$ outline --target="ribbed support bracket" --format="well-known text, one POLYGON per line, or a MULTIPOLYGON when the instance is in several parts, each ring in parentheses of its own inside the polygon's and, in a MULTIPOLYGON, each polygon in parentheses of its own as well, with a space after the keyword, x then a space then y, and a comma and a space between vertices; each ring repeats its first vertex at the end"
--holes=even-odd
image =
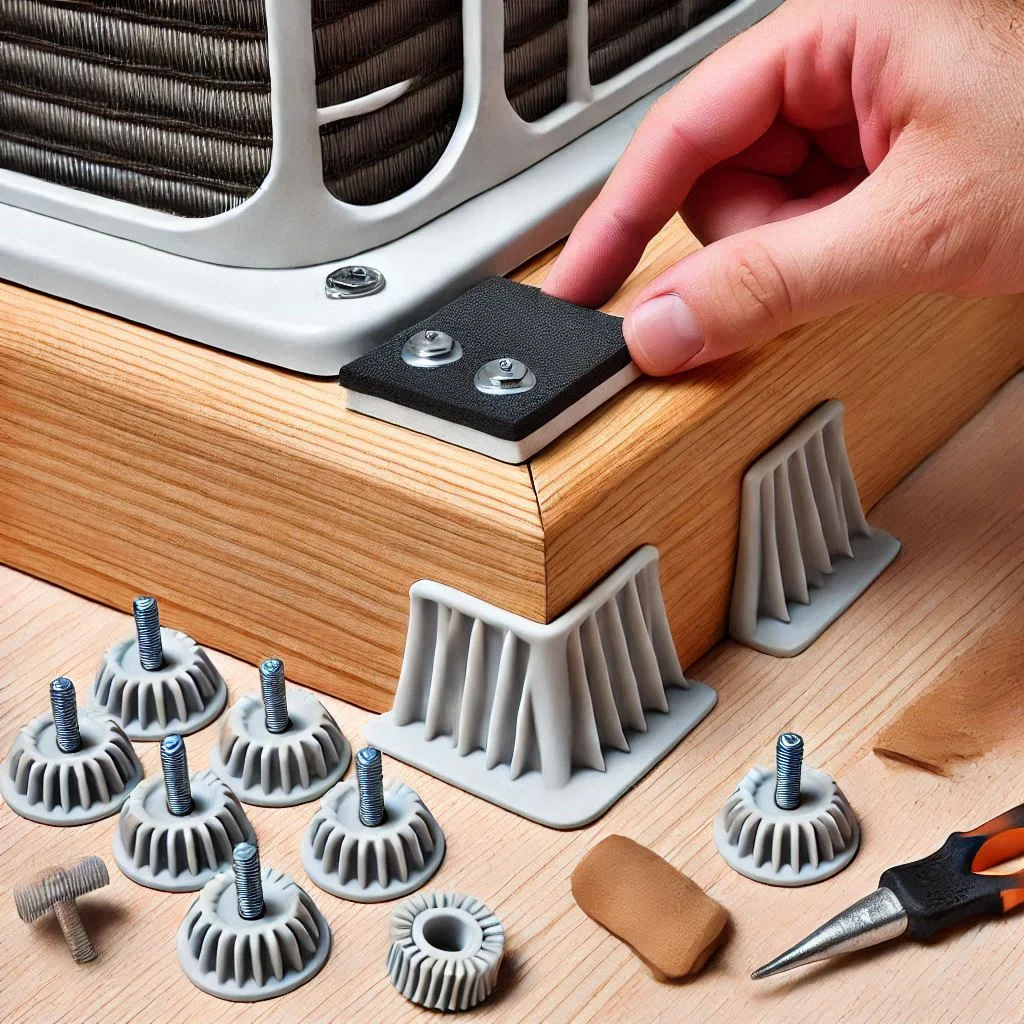
POLYGON ((255 695, 244 695, 231 707, 210 756, 210 767, 247 804, 266 806, 292 806, 313 800, 321 796, 341 779, 351 760, 351 747, 332 716, 314 695, 306 691, 287 687, 289 727, 281 733, 272 733, 266 727, 264 703, 255 695))
POLYGON ((130 739, 142 741, 158 741, 173 733, 188 735, 206 726, 220 714, 226 703, 227 691, 225 681, 203 648, 183 632, 162 628, 161 633, 164 661, 161 667, 151 671, 142 667, 136 636, 127 637, 109 648, 98 668, 91 692, 91 704, 118 719, 130 739))
POLYGON ((789 435, 752 465, 743 478, 739 542, 730 616, 730 634, 735 640, 766 653, 787 657, 802 652, 853 603, 900 551, 900 541, 866 523, 845 446, 842 403, 830 400, 811 413, 789 435))
POLYGON ((737 872, 755 880, 776 886, 796 887, 814 883, 835 875, 849 864, 859 848, 860 832, 858 820, 844 795, 832 777, 819 770, 805 769, 802 776, 800 805, 792 810, 780 809, 775 802, 776 773, 756 766, 748 772, 715 818, 713 835, 720 854, 737 872))
POLYGON ((385 821, 374 827, 363 825, 359 817, 357 784, 353 781, 343 781, 331 789, 324 797, 302 840, 301 853, 303 864, 311 879, 322 889, 337 896, 357 902, 378 902, 400 898, 423 886, 437 871, 445 855, 445 838, 434 817, 411 788, 396 780, 384 788, 385 821))
POLYGON ((715 706, 716 694, 709 686, 686 682, 674 648, 660 589, 657 550, 644 546, 574 606, 550 624, 534 622, 435 582, 420 581, 413 585, 405 655, 393 709, 366 725, 366 741, 394 756, 522 816, 558 828, 576 828, 596 819, 670 751, 715 706))
POLYGON ((187 977, 200 989, 222 999, 246 1002, 260 1001, 292 991, 316 975, 326 962, 332 944, 329 926, 309 895, 286 874, 266 867, 261 871, 265 911, 261 918, 250 920, 240 917, 232 869, 219 874, 204 886, 186 915, 177 935, 178 958, 187 977))
POLYGON ((73 753, 63 752, 59 746, 51 713, 39 716, 21 730, 0 770, 0 793, 9 807, 24 818, 49 825, 76 825, 92 822, 117 813, 143 775, 142 766, 127 736, 113 717, 81 707, 77 714, 82 747, 73 753))
POLYGON ((217 872, 231 867, 233 847, 242 842, 256 843, 255 832, 236 796, 212 771, 204 770, 191 776, 192 812, 186 815, 175 815, 168 808, 164 780, 160 775, 147 780, 136 787, 123 807, 113 842, 114 857, 123 873, 139 884, 162 891, 179 892, 200 890, 217 872))

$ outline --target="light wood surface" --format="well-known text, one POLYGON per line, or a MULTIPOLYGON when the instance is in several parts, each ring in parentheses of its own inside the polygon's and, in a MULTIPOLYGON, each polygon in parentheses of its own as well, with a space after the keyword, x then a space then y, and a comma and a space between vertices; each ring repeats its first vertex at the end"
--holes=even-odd
MULTIPOLYGON (((847 402, 852 463, 869 507, 974 412, 1023 363, 1024 297, 970 302, 937 296, 871 307, 803 328, 761 350, 669 383, 641 380, 526 466, 512 466, 345 411, 338 385, 261 366, 0 282, 0 561, 124 610, 138 592, 158 595, 167 619, 205 643, 252 661, 280 653, 296 679, 374 710, 389 708, 400 668, 411 583, 431 578, 538 621, 553 619, 644 542, 660 547, 667 582, 665 603, 683 660, 699 656, 723 634, 735 543, 740 478, 745 466, 822 399, 847 402)), ((607 308, 620 313, 643 283, 697 244, 677 218, 652 243, 639 269, 607 308)), ((543 280, 553 249, 518 275, 533 284, 543 280)))
MULTIPOLYGON (((577 833, 558 833, 524 821, 388 759, 385 766, 419 791, 447 831, 448 855, 432 886, 468 891, 490 904, 507 928, 508 957, 494 1001, 469 1019, 507 1022, 796 1021, 1005 1022, 1020 1020, 1024 1002, 1024 915, 971 927, 926 945, 903 942, 754 985, 747 973, 874 886, 883 868, 931 852, 953 829, 972 827, 1024 799, 1024 744, 1010 743, 944 778, 875 757, 869 747, 878 730, 947 668, 955 657, 1024 600, 1024 378, 1017 377, 973 421, 878 505, 872 518, 903 541, 903 553, 857 603, 803 655, 782 661, 725 643, 689 672, 719 689, 720 703, 710 717, 602 820, 577 833), (765 887, 733 873, 715 853, 710 821, 748 765, 769 760, 775 735, 786 727, 805 735, 808 762, 835 775, 861 818, 864 844, 851 867, 828 882, 797 891, 765 887), (733 936, 701 976, 685 985, 659 985, 628 950, 585 917, 569 896, 569 873, 587 849, 610 833, 626 834, 652 848, 708 890, 732 915, 733 936)), ((82 901, 82 912, 101 955, 93 964, 75 968, 53 923, 30 927, 17 920, 9 889, 44 866, 99 852, 110 863, 112 820, 65 831, 32 824, 0 807, 0 1015, 6 1024, 195 1021, 433 1021, 395 994, 385 977, 387 907, 347 904, 312 888, 301 867, 297 845, 314 806, 250 810, 267 862, 292 873, 312 893, 333 927, 335 947, 323 973, 298 992, 269 1003, 243 1007, 216 1001, 189 985, 174 959, 174 935, 191 897, 154 893, 134 885, 113 868, 111 887, 82 901)), ((7 751, 20 724, 46 707, 45 682, 59 671, 85 683, 105 646, 129 630, 128 617, 5 569, 0 574, 0 749, 7 751)), ((234 697, 255 686, 255 669, 216 655, 234 697)), ((328 698, 327 703, 357 746, 366 713, 328 698)), ((213 726, 187 741, 192 768, 203 766, 217 730, 213 726)), ((157 770, 157 749, 140 744, 147 773, 157 770)))

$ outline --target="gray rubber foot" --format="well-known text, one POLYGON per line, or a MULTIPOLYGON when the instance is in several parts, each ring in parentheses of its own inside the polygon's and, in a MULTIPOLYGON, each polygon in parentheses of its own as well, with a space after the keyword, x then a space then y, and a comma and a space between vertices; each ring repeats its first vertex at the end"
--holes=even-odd
POLYGON ((220 738, 211 751, 210 766, 245 803, 262 806, 291 806, 311 801, 321 796, 342 778, 351 760, 351 748, 332 716, 311 693, 287 687, 287 702, 290 726, 284 733, 272 733, 266 729, 264 707, 260 697, 244 695, 233 705, 223 725, 220 738))
POLYGON ((801 780, 801 804, 795 810, 783 810, 775 804, 775 772, 756 766, 750 770, 714 820, 713 835, 720 854, 736 871, 754 880, 777 886, 796 887, 814 883, 835 875, 851 862, 859 847, 860 837, 859 823, 848 802, 833 778, 820 770, 804 769, 801 780))
POLYGON ((489 908, 472 897, 456 893, 434 892, 414 896, 397 907, 391 915, 388 971, 392 984, 406 999, 425 1008, 450 1012, 465 1011, 478 1005, 489 997, 495 986, 504 951, 504 931, 501 923, 489 908))
POLYGON ((233 847, 242 842, 256 843, 255 832, 236 796, 212 771, 204 770, 191 776, 192 813, 181 816, 171 813, 167 806, 166 790, 162 776, 150 778, 135 788, 122 808, 113 843, 114 858, 123 873, 132 880, 149 888, 171 892, 198 891, 217 873, 231 867, 233 847))
POLYGON ((731 637, 746 645, 776 656, 792 656, 807 648, 874 581, 900 550, 899 540, 869 525, 864 516, 845 446, 842 403, 830 400, 810 414, 784 439, 759 459, 746 473, 742 487, 739 542, 729 624, 731 637))
POLYGON ((62 752, 58 746, 52 716, 49 712, 36 718, 19 733, 0 772, 0 793, 10 808, 24 818, 44 824, 68 826, 93 822, 117 813, 143 775, 143 768, 127 736, 112 717, 87 708, 80 708, 77 713, 82 747, 74 753, 62 752))
POLYGON ((233 870, 229 869, 208 881, 192 904, 177 934, 178 957, 185 974, 194 985, 213 996, 232 1001, 255 1002, 291 992, 315 976, 325 964, 331 948, 331 929, 309 895, 286 874, 265 867, 262 871, 265 912, 262 918, 247 921, 238 914, 233 870))
POLYGON ((558 828, 577 828, 597 818, 671 750, 715 706, 716 692, 703 684, 686 682, 675 652, 660 589, 656 548, 641 548, 567 612, 549 624, 531 621, 437 583, 422 580, 413 585, 405 655, 393 709, 367 724, 366 740, 385 752, 524 817, 558 828))
POLYGON ((158 741, 171 734, 189 735, 206 726, 220 714, 226 703, 227 691, 225 681, 205 651, 190 637, 178 631, 161 628, 164 659, 163 668, 151 671, 142 668, 136 638, 132 636, 117 643, 106 651, 89 694, 92 705, 115 717, 121 724, 130 739, 144 741, 158 741))
POLYGON ((384 790, 385 820, 375 828, 363 825, 359 818, 357 784, 353 781, 337 783, 323 798, 321 807, 303 836, 301 851, 304 867, 315 884, 331 894, 356 902, 373 903, 399 898, 419 889, 436 873, 445 855, 445 838, 436 820, 411 788, 397 780, 386 785, 384 790))

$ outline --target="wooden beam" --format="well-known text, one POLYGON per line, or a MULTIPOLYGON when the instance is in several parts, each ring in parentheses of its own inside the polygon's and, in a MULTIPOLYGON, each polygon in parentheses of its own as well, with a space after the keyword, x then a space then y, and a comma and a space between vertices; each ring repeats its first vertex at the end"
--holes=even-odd
MULTIPOLYGON (((337 384, 275 370, 20 288, 0 283, 0 561, 125 610, 136 593, 153 592, 161 599, 165 620, 208 644, 253 662, 273 652, 286 658, 290 677, 374 710, 389 708, 403 649, 409 585, 431 577, 538 621, 558 615, 641 543, 654 543, 663 551, 663 581, 674 634, 684 663, 708 649, 723 630, 734 548, 739 480, 746 465, 822 399, 846 401, 852 463, 868 507, 965 421, 1021 364, 1024 297, 980 302, 930 297, 873 306, 802 329, 759 350, 676 381, 640 381, 526 466, 511 466, 345 411, 337 384)), ((620 313, 643 283, 696 244, 677 220, 655 238, 640 268, 607 308, 620 313)), ((534 284, 545 275, 550 252, 518 275, 534 284)))
POLYGON ((281 372, 10 285, 0 285, 0 560, 115 607, 128 608, 135 593, 151 592, 160 598, 165 620, 210 645, 254 662, 275 651, 285 658, 291 677, 369 707, 389 707, 404 639, 409 586, 421 576, 441 579, 469 592, 483 593, 531 618, 545 615, 543 537, 527 466, 510 466, 346 412, 338 384, 281 372))

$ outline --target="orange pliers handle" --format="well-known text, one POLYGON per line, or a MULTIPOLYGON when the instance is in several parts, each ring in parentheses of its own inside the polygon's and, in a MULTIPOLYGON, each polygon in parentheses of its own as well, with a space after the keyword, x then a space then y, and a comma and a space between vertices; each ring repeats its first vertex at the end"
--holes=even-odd
POLYGON ((1024 871, 1002 875, 981 873, 996 865, 1024 854, 1024 803, 968 832, 952 833, 939 850, 924 859, 891 868, 882 874, 879 885, 892 891, 906 910, 908 917, 908 936, 924 938, 962 921, 977 917, 998 917, 1024 903, 1024 871))

